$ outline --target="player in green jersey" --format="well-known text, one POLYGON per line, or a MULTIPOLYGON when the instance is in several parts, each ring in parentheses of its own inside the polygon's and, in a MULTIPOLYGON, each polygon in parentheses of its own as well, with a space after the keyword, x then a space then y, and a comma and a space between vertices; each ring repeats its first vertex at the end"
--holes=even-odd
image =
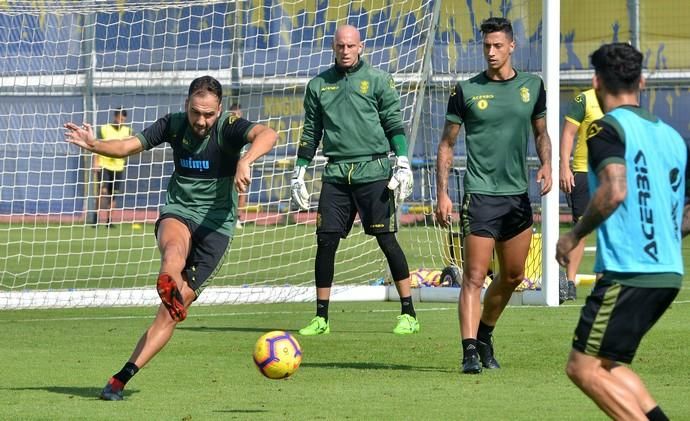
POLYGON ((323 153, 329 160, 322 177, 323 185, 320 195, 317 219, 317 249, 315 263, 315 278, 317 297, 316 315, 307 326, 298 332, 304 336, 330 333, 328 309, 334 273, 335 255, 341 238, 345 238, 351 230, 356 214, 360 216, 365 233, 374 236, 387 259, 401 302, 402 311, 393 333, 408 334, 419 332, 419 327, 411 296, 409 270, 406 258, 395 236, 397 225, 395 208, 412 190, 412 174, 407 156, 407 144, 400 108, 400 100, 392 78, 389 74, 373 68, 360 57, 363 47, 358 29, 349 24, 336 29, 333 45, 335 65, 311 80, 307 86, 304 101, 305 117, 296 166, 291 184, 293 202, 304 210, 309 209, 309 197, 303 176, 320 143, 323 142, 323 153), (396 168, 392 170, 388 155, 391 150, 396 154, 396 168))
POLYGON ((548 193, 552 186, 551 165, 551 142, 546 130, 546 117, 545 92, 542 80, 538 76, 518 71, 512 67, 511 56, 515 47, 511 22, 504 18, 489 18, 482 23, 483 49, 488 69, 468 80, 459 82, 450 94, 444 129, 438 149, 437 164, 437 201, 436 217, 440 225, 445 227, 449 225, 453 206, 448 193, 448 178, 454 155, 453 151, 461 126, 465 126, 467 157, 461 220, 463 237, 464 266, 458 306, 463 357, 461 370, 465 373, 479 373, 484 368, 500 368, 494 356, 492 334, 495 326, 516 287, 524 280, 525 263, 530 246, 533 218, 528 194, 527 149, 530 132, 534 134, 537 151, 541 164, 536 176, 541 185, 541 195, 548 193), (495 247, 500 267, 499 275, 489 286, 484 296, 484 306, 481 310, 481 292, 495 247))
POLYGON ((222 86, 217 80, 209 76, 201 76, 190 83, 184 112, 168 114, 134 136, 102 142, 95 139, 91 125, 66 123, 65 140, 89 151, 115 158, 124 158, 167 142, 172 147, 175 167, 168 185, 165 205, 161 209, 155 232, 161 256, 161 264, 157 282, 157 290, 162 302, 151 325, 141 337, 125 366, 110 379, 101 393, 101 398, 107 400, 122 400, 124 385, 165 346, 172 336, 176 325, 185 319, 188 308, 203 290, 220 266, 229 246, 236 221, 238 192, 246 192, 251 180, 250 164, 272 149, 277 139, 275 131, 263 125, 253 123, 221 110, 222 86), (240 157, 240 151, 247 142, 252 146, 240 157))

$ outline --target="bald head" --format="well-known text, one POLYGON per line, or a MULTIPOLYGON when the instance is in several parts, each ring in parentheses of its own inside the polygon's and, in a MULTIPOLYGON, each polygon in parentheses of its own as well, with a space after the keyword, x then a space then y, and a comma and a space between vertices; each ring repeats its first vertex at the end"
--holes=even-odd
POLYGON ((343 25, 336 30, 333 43, 333 48, 336 58, 337 65, 344 68, 348 68, 352 67, 358 63, 360 55, 363 49, 363 44, 361 40, 360 34, 357 28, 351 25, 343 25))

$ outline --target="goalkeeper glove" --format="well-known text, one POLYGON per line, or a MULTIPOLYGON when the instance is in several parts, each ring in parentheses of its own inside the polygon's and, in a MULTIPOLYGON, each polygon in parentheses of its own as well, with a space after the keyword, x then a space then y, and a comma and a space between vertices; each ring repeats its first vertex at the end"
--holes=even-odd
POLYGON ((294 169, 291 181, 291 194, 293 202, 297 204, 298 208, 301 210, 309 210, 309 197, 304 180, 304 176, 306 172, 306 166, 298 166, 294 169))
POLYGON ((411 195, 414 185, 413 176, 408 158, 405 156, 396 157, 396 163, 393 170, 393 175, 387 186, 390 189, 395 191, 395 199, 396 205, 402 204, 405 199, 411 195))

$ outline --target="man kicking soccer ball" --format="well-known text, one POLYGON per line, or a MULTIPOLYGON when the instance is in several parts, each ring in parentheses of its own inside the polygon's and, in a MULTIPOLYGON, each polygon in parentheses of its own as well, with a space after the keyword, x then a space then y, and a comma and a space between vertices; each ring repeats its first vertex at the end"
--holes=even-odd
POLYGON ((161 256, 161 265, 157 282, 157 290, 162 302, 152 324, 139 340, 129 359, 122 369, 111 377, 100 395, 103 400, 122 400, 125 384, 166 345, 172 336, 176 325, 186 318, 188 308, 204 289, 221 264, 234 232, 237 214, 237 192, 246 192, 250 182, 250 164, 271 150, 277 139, 277 133, 268 127, 250 122, 221 109, 222 87, 217 80, 209 76, 202 76, 191 82, 185 104, 185 111, 166 115, 135 136, 103 142, 96 141, 90 125, 65 124, 67 141, 89 151, 112 157, 126 157, 168 142, 173 150, 175 168, 167 188, 167 197, 156 225, 155 232, 161 256), (240 157, 240 151, 247 142, 252 146, 240 157))

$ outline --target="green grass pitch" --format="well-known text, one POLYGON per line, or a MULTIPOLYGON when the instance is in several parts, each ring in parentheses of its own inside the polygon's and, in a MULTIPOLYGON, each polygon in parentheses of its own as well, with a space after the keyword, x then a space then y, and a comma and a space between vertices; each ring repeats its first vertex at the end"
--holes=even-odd
MULTIPOLYGON (((565 377, 564 369, 573 330, 586 290, 580 287, 578 301, 558 308, 536 307, 508 307, 497 329, 495 347, 502 369, 473 376, 459 374, 459 335, 455 303, 417 303, 422 329, 421 334, 399 338, 391 333, 400 306, 395 302, 332 303, 330 336, 298 338, 305 352, 302 366, 292 378, 282 381, 264 379, 253 365, 251 355, 255 340, 266 331, 278 329, 296 331, 313 316, 313 303, 194 307, 166 348, 127 385, 124 402, 102 402, 96 397, 110 375, 122 367, 137 340, 153 318, 154 308, 116 308, 0 311, 0 352, 4 368, 0 385, 0 419, 41 420, 94 420, 115 418, 141 420, 287 419, 291 420, 382 419, 436 420, 457 419, 516 420, 604 420, 606 416, 565 377)), ((690 372, 687 349, 690 342, 690 289, 687 281, 673 306, 644 340, 632 365, 672 420, 690 419, 690 372)), ((687 262, 690 243, 686 240, 683 247, 687 262)), ((587 255, 583 267, 591 267, 591 254, 587 255)))

